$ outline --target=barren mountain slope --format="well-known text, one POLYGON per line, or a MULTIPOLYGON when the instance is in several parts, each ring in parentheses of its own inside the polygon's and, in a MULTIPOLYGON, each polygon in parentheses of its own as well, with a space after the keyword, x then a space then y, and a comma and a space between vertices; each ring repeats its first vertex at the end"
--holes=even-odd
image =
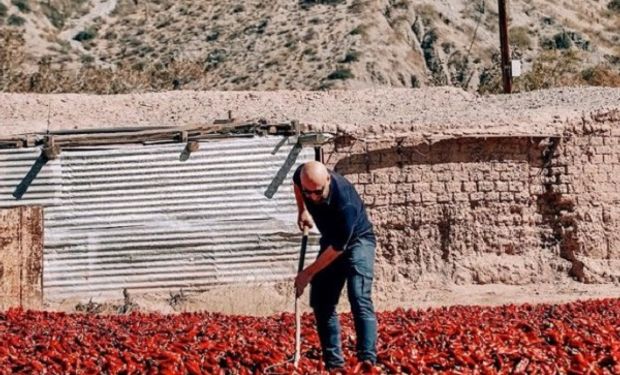
MULTIPOLYGON (((493 0, 348 0, 256 1, 222 0, 215 1, 129 0, 0 0, 0 23, 23 34, 27 56, 21 70, 36 69, 37 61, 46 56, 53 65, 72 70, 84 65, 140 71, 149 68, 160 71, 180 62, 191 62, 203 76, 196 80, 196 74, 179 74, 156 89, 171 88, 237 90, 356 88, 383 85, 402 87, 449 84, 474 89, 494 85, 497 80, 497 58, 499 50, 497 3, 493 0)), ((510 34, 513 57, 522 60, 526 72, 537 61, 547 61, 578 73, 588 66, 603 67, 617 74, 620 68, 620 5, 617 0, 514 0, 509 2, 510 34)))

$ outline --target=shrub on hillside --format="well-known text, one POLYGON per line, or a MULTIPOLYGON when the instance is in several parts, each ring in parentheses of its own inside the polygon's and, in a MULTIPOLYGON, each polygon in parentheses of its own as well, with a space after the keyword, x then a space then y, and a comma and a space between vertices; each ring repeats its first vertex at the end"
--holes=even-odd
POLYGON ((93 56, 88 54, 82 54, 80 57, 80 62, 85 65, 87 65, 92 64, 95 60, 93 56))
POLYGON ((587 84, 594 86, 620 87, 620 73, 603 64, 601 64, 582 70, 581 76, 587 84))
MULTIPOLYGON (((577 50, 559 51, 555 50, 542 52, 535 60, 531 69, 520 77, 516 77, 513 82, 513 92, 521 92, 567 86, 581 86, 585 85, 600 86, 620 87, 620 73, 607 65, 601 64, 584 69, 581 57, 577 50)), ((501 74, 499 67, 499 60, 495 62, 481 72, 478 92, 485 94, 502 93, 501 74)))
POLYGON ((77 41, 82 42, 94 39, 96 36, 96 32, 93 28, 89 28, 82 31, 81 31, 72 38, 77 41))
POLYGON ((580 78, 579 77, 580 67, 582 63, 580 56, 574 51, 551 51, 540 54, 532 65, 532 69, 517 79, 515 79, 515 87, 521 91, 527 91, 543 89, 560 86, 572 86, 579 84, 580 78))
POLYGON ((509 40, 510 44, 519 48, 524 49, 529 49, 531 46, 531 40, 526 27, 520 26, 514 26, 509 31, 509 40))
POLYGON ((351 50, 352 51, 348 51, 345 56, 341 61, 343 63, 349 63, 358 61, 361 54, 357 51, 351 50))
POLYGON ((331 5, 335 5, 339 4, 344 3, 347 1, 345 0, 300 0, 300 4, 303 6, 310 6, 320 4, 331 5))
POLYGON ((41 2, 40 5, 43 13, 48 19, 52 25, 58 29, 60 29, 64 26, 65 22, 65 15, 57 8, 45 2, 41 2))
POLYGON ((354 77, 353 73, 348 69, 339 69, 327 75, 327 79, 332 80, 344 80, 349 79, 354 77))
POLYGON ((572 41, 568 33, 564 32, 556 33, 553 37, 554 44, 556 49, 569 49, 572 45, 572 41))
POLYGON ((26 21, 23 17, 13 14, 12 15, 11 14, 7 20, 7 24, 10 26, 13 26, 20 27, 24 25, 26 21))
POLYGON ((24 50, 23 52, 24 39, 21 32, 14 30, 0 28, 0 91, 9 91, 14 79, 23 63, 24 59, 24 50))
POLYGON ((515 89, 518 91, 528 91, 555 87, 570 86, 579 86, 586 85, 620 87, 620 73, 604 65, 598 65, 582 70, 583 62, 577 51, 553 51, 542 53, 535 61, 533 65, 532 70, 515 80, 515 89))
POLYGON ((5 18, 8 12, 8 8, 4 4, 0 2, 0 18, 5 18))
POLYGON ((22 13, 29 13, 31 10, 28 0, 11 0, 11 3, 17 7, 22 13))
POLYGON ((366 34, 366 29, 367 27, 363 25, 359 25, 357 26, 348 33, 351 35, 360 35, 365 36, 366 34))

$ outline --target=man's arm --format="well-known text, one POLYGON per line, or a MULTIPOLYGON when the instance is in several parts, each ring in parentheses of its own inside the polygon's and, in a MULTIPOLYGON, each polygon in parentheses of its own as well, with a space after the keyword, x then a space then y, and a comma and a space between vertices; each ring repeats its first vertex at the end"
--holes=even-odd
POLYGON ((311 276, 315 275, 326 267, 333 262, 336 258, 342 254, 342 252, 335 249, 330 245, 326 250, 322 252, 320 256, 311 264, 307 267, 304 271, 308 272, 311 276))
POLYGON ((315 275, 333 262, 346 248, 353 232, 355 222, 357 218, 354 206, 348 205, 340 212, 339 226, 338 231, 340 235, 338 239, 329 239, 333 241, 315 261, 301 272, 300 272, 295 280, 295 284, 297 296, 300 296, 307 285, 315 275))
POLYGON ((303 231, 304 227, 312 228, 314 224, 312 220, 311 216, 306 207, 303 199, 302 192, 299 186, 294 183, 294 191, 298 212, 298 223, 299 229, 303 231))
POLYGON ((312 279, 316 274, 328 266, 343 253, 339 251, 332 246, 328 246, 319 256, 315 261, 298 274, 295 280, 295 285, 297 296, 301 296, 304 290, 307 285, 312 279))
POLYGON ((298 213, 302 213, 302 212, 306 211, 305 203, 304 203, 301 189, 300 188, 297 184, 293 183, 294 187, 294 190, 295 198, 298 210, 298 213))

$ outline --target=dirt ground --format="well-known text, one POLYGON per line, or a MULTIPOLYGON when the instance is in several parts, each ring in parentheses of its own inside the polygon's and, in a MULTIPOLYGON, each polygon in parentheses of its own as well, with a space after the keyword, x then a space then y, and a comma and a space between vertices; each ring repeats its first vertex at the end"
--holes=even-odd
MULTIPOLYGON (((561 284, 507 285, 496 284, 482 285, 455 285, 438 288, 414 289, 403 284, 380 285, 375 287, 373 297, 377 311, 393 310, 399 308, 423 309, 435 307, 458 305, 481 305, 492 306, 510 304, 560 303, 578 300, 604 298, 620 298, 620 285, 607 284, 590 285, 568 280, 561 284)), ((216 287, 203 292, 183 292, 183 295, 166 293, 130 294, 130 301, 125 302, 122 297, 116 298, 104 298, 100 306, 95 299, 91 304, 92 311, 107 313, 117 313, 129 310, 167 313, 205 311, 235 314, 265 316, 285 312, 293 312, 294 300, 291 284, 285 283, 237 287, 216 287)), ((76 310, 76 306, 81 303, 85 306, 89 301, 74 299, 68 299, 60 301, 47 302, 45 309, 71 312, 76 310)), ((349 312, 349 306, 346 300, 346 291, 343 292, 339 306, 339 312, 349 312)), ((308 304, 308 292, 302 298, 303 311, 310 311, 308 304)))

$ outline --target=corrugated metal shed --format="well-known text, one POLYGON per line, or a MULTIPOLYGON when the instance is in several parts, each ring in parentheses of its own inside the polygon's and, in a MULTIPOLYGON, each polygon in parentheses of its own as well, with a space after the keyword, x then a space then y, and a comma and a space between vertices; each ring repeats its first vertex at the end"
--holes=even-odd
MULTIPOLYGON (((44 267, 43 285, 46 300, 72 296, 95 297, 113 293, 117 295, 124 288, 139 290, 202 289, 212 284, 282 280, 294 276, 297 261, 300 236, 296 224, 296 209, 290 179, 298 163, 314 159, 314 150, 304 148, 272 199, 265 198, 266 191, 286 161, 293 146, 281 137, 256 137, 201 141, 200 148, 184 161, 182 155, 185 144, 137 145, 63 150, 59 158, 41 165, 39 148, 0 150, 0 207, 39 203, 45 206, 44 267), (24 176, 36 176, 24 192, 24 176)), ((308 259, 316 257, 315 245, 308 254, 308 259)))

